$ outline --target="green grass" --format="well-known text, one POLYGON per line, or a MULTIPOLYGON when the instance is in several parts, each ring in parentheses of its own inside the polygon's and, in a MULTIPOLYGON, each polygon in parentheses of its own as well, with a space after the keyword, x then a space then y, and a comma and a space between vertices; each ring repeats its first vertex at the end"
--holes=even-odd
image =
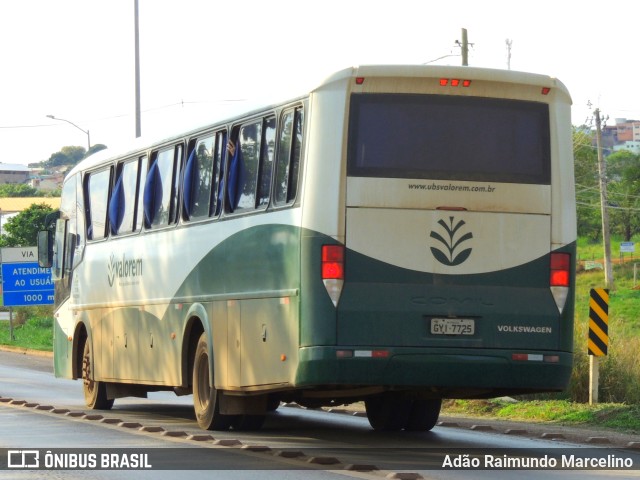
POLYGON ((592 405, 561 400, 529 401, 512 402, 500 398, 490 400, 453 400, 443 403, 443 413, 488 417, 503 420, 546 422, 560 425, 592 427, 604 427, 631 434, 640 433, 640 404, 632 405, 603 403, 592 405))
MULTIPOLYGON (((577 244, 579 261, 597 261, 601 262, 604 257, 604 250, 602 238, 596 242, 591 241, 585 237, 579 237, 577 244)), ((613 236, 610 241, 611 245, 611 258, 617 261, 621 258, 620 249, 620 243, 625 240, 619 236, 613 236)), ((635 261, 640 262, 640 236, 634 236, 631 241, 636 243, 636 252, 632 254, 630 253, 624 253, 622 258, 627 262, 635 261)))
POLYGON ((10 330, 9 321, 0 321, 0 345, 6 345, 19 347, 36 350, 51 351, 53 343, 53 320, 50 318, 33 318, 28 320, 23 324, 14 325, 13 330, 13 339, 10 339, 10 330))

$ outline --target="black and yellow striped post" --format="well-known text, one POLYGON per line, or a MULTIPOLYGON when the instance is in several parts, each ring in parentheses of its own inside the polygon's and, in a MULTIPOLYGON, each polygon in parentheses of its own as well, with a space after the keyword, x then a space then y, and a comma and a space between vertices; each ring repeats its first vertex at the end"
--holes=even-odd
POLYGON ((590 290, 589 315, 588 352, 590 359, 590 377, 589 404, 598 403, 599 363, 599 357, 607 355, 608 349, 608 318, 609 290, 600 288, 590 290))
POLYGON ((608 289, 600 289, 590 289, 589 318, 588 354, 599 357, 607 355, 608 345, 608 306, 609 300, 608 289))

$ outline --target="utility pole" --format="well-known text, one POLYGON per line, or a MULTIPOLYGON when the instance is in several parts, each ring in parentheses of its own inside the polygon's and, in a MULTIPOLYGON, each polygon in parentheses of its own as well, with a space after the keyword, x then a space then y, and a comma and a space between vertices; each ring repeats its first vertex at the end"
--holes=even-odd
POLYGON ((134 20, 135 24, 134 29, 134 40, 135 72, 135 132, 136 138, 141 137, 141 119, 140 96, 140 68, 139 45, 139 27, 138 4, 138 0, 134 0, 134 20))
POLYGON ((596 136, 600 192, 603 239, 604 251, 604 264, 605 281, 606 287, 612 292, 614 288, 614 283, 611 256, 611 249, 609 225, 608 205, 607 184, 606 164, 604 160, 602 149, 602 135, 600 111, 598 108, 594 112, 596 124, 596 136))
POLYGON ((463 28, 462 29, 462 41, 461 45, 462 65, 464 66, 468 66, 468 50, 469 46, 468 42, 467 29, 463 28))
POLYGON ((513 41, 510 39, 506 39, 507 51, 507 66, 508 70, 511 70, 511 49, 513 41))

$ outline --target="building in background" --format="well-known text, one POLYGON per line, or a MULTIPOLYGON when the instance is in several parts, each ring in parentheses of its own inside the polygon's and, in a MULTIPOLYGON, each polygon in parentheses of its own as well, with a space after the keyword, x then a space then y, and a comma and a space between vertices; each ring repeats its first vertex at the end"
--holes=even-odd
POLYGON ((18 164, 12 164, 0 163, 0 184, 5 184, 9 183, 16 184, 20 184, 27 183, 31 176, 31 171, 26 165, 18 164))

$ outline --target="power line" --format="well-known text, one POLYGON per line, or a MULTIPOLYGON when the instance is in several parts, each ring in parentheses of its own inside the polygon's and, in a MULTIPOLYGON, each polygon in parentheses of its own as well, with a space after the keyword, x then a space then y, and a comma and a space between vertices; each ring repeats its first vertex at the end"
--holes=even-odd
POLYGON ((35 125, 18 125, 0 126, 0 129, 13 129, 32 128, 50 127, 59 126, 56 124, 37 124, 35 125))
MULTIPOLYGON (((249 99, 241 98, 232 98, 228 99, 206 100, 182 100, 168 104, 150 107, 143 110, 143 113, 148 113, 173 107, 188 105, 195 105, 214 104, 216 105, 246 102, 249 99)), ((45 127, 56 127, 60 125, 56 123, 50 123, 48 124, 20 125, 0 125, 0 129, 40 128, 45 127)), ((111 120, 121 118, 131 117, 133 114, 128 113, 126 114, 118 114, 110 116, 96 118, 92 120, 79 120, 83 123, 90 123, 100 121, 111 120)))

